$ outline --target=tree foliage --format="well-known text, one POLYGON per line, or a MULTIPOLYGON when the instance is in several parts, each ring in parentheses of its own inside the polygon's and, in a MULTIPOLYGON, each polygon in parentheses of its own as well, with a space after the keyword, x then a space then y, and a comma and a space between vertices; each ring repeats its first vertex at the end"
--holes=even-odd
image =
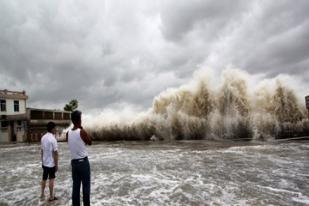
POLYGON ((64 110, 67 111, 71 112, 77 109, 78 107, 78 101, 75 99, 72 100, 67 104, 64 106, 64 110))

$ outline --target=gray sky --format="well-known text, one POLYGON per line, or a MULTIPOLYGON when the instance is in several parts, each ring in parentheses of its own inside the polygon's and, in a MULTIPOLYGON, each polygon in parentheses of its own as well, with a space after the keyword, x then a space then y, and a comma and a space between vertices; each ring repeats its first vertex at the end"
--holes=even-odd
POLYGON ((169 87, 176 87, 189 81, 196 70, 202 67, 211 67, 220 72, 229 64, 253 74, 262 74, 270 78, 280 74, 296 75, 303 87, 309 88, 309 0, 289 1, 249 0, 237 1, 223 0, 219 1, 197 0, 127 1, 109 0, 72 1, 54 0, 31 1, 3 0, 0 4, 0 89, 26 90, 29 96, 28 106, 44 108, 61 108, 71 99, 76 98, 80 101, 81 109, 91 112, 111 108, 120 109, 126 105, 142 110, 150 107, 155 96, 169 87))

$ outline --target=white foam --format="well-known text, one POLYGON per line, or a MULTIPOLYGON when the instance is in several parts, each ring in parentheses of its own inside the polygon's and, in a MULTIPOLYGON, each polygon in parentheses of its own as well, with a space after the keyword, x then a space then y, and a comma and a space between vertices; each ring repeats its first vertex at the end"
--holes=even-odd
MULTIPOLYGON (((92 170, 92 205, 202 205, 206 202, 210 205, 261 205, 268 201, 283 205, 308 204, 309 199, 299 182, 307 181, 306 167, 309 163, 307 156, 307 149, 303 147, 304 144, 249 146, 234 147, 226 149, 211 149, 207 146, 197 151, 195 147, 190 148, 189 144, 170 145, 156 145, 155 149, 146 144, 141 143, 129 144, 103 144, 88 147, 90 163, 92 170), (295 155, 292 151, 298 151, 295 155)), ((11 205, 36 205, 38 201, 42 171, 39 160, 40 156, 39 150, 28 153, 28 148, 24 146, 17 146, 6 151, 6 156, 0 156, 1 163, 0 168, 0 200, 11 205), (18 150, 20 155, 15 155, 18 150)), ((72 185, 70 166, 70 156, 66 144, 59 143, 59 152, 60 156, 59 169, 56 180, 56 193, 61 199, 61 204, 66 205, 70 204, 71 189, 72 185)))

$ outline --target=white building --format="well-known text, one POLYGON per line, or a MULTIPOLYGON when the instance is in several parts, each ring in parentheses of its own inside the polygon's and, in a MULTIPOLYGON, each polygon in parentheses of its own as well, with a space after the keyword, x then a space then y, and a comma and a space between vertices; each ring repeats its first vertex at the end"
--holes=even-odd
POLYGON ((38 142, 46 131, 46 124, 51 121, 55 122, 57 131, 56 136, 59 138, 63 130, 70 126, 70 112, 58 110, 43 109, 31 108, 26 108, 26 102, 28 98, 25 91, 20 92, 16 91, 0 90, 0 143, 5 142, 38 142))
POLYGON ((22 142, 26 140, 26 127, 27 123, 26 106, 26 101, 28 97, 24 91, 21 92, 4 90, 0 90, 0 142, 22 142))

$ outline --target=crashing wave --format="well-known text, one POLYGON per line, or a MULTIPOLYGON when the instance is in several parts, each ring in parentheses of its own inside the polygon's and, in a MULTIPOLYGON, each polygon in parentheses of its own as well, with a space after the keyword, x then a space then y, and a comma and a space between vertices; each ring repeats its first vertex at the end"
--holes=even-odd
POLYGON ((141 118, 130 123, 124 124, 103 125, 95 129, 90 129, 93 137, 97 139, 106 140, 148 140, 154 136, 161 140, 202 139, 257 139, 284 138, 305 135, 309 134, 309 123, 306 117, 306 111, 304 105, 300 104, 293 90, 277 78, 273 88, 265 86, 252 88, 248 88, 246 73, 239 70, 228 69, 223 72, 222 85, 218 88, 210 87, 208 78, 198 80, 195 87, 181 87, 177 89, 165 91, 154 98, 153 105, 149 113, 141 118))

